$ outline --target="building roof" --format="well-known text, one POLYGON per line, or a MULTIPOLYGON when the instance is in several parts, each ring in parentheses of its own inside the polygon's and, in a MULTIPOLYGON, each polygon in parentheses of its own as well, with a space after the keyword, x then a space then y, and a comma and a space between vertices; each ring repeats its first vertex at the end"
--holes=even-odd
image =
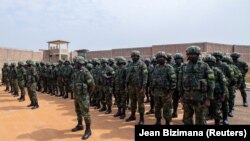
POLYGON ((66 44, 70 43, 70 42, 62 40, 56 40, 52 41, 48 41, 47 43, 52 44, 66 44))

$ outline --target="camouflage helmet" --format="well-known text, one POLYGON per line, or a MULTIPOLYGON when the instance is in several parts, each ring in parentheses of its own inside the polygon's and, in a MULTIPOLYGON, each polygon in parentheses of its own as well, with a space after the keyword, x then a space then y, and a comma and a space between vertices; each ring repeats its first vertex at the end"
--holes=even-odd
POLYGON ((88 63, 86 66, 87 69, 90 70, 94 67, 93 66, 91 63, 88 63))
POLYGON ((146 62, 150 63, 150 58, 146 58, 145 57, 144 62, 146 62))
POLYGON ((131 58, 132 56, 136 56, 140 57, 140 52, 137 50, 133 50, 131 53, 131 58))
POLYGON ((75 60, 76 62, 81 64, 85 64, 85 58, 81 56, 77 56, 75 60))
POLYGON ((92 60, 93 64, 96 63, 96 64, 100 64, 100 60, 97 58, 93 58, 92 60))
POLYGON ((114 64, 115 60, 114 58, 109 58, 108 60, 109 62, 113 62, 114 64))
POLYGON ((222 58, 223 57, 223 53, 219 51, 216 51, 212 53, 212 57, 213 55, 216 59, 216 57, 221 57, 222 58))
POLYGON ((8 66, 8 62, 7 64, 5 61, 4 66, 8 66))
POLYGON ((18 61, 18 65, 21 66, 25 65, 24 64, 22 61, 18 61))
POLYGON ((240 53, 238 52, 233 52, 230 56, 233 58, 239 58, 240 57, 240 53))
POLYGON ((31 60, 27 60, 26 63, 28 65, 34 65, 34 62, 31 60))
POLYGON ((14 63, 13 61, 11 64, 12 67, 15 67, 16 65, 15 61, 14 63))
POLYGON ((209 55, 203 58, 204 63, 205 62, 214 62, 215 63, 216 62, 216 58, 214 56, 210 55, 209 55))
POLYGON ((157 52, 155 56, 156 58, 156 59, 161 57, 165 57, 163 58, 167 59, 166 53, 164 51, 160 51, 158 52, 157 52))
POLYGON ((201 51, 200 47, 198 46, 193 46, 195 45, 188 47, 186 50, 186 54, 188 55, 195 54, 200 55, 201 51))
POLYGON ((46 64, 42 61, 41 60, 40 65, 44 65, 46 64))
POLYGON ((151 60, 151 62, 155 62, 156 61, 156 57, 152 57, 151 60))
POLYGON ((166 53, 167 59, 172 59, 172 54, 170 53, 166 53))
POLYGON ((177 53, 174 55, 174 59, 183 59, 183 54, 181 53, 177 53))
POLYGON ((117 62, 122 63, 126 63, 127 62, 125 57, 121 56, 117 57, 117 62))
POLYGON ((52 66, 55 67, 58 65, 56 63, 52 63, 52 66))
POLYGON ((65 64, 70 64, 70 62, 67 58, 64 63, 65 64))
POLYGON ((101 58, 101 63, 108 63, 108 59, 106 58, 101 58))
POLYGON ((223 56, 222 61, 225 62, 229 63, 233 63, 233 61, 231 57, 227 56, 223 56))

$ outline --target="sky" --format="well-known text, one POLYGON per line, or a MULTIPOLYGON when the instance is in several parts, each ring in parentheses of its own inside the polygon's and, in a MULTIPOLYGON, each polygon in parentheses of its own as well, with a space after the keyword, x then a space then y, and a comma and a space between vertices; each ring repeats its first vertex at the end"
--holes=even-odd
POLYGON ((250 0, 0 0, 0 47, 5 47, 32 50, 47 49, 47 41, 56 40, 65 40, 70 42, 69 48, 71 51, 81 49, 87 49, 91 51, 98 50, 106 50, 118 48, 145 47, 162 44, 188 43, 197 42, 211 42, 231 44, 235 44, 250 45, 250 0))

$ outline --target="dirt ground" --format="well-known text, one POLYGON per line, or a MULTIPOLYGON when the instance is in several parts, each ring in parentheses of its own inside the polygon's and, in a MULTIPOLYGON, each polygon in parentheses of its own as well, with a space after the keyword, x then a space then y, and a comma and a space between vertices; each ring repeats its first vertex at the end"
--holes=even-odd
MULTIPOLYGON (((40 109, 32 110, 26 107, 30 102, 26 94, 26 102, 18 102, 16 97, 14 97, 10 94, 3 91, 4 87, 0 86, 0 137, 2 141, 56 141, 60 140, 69 141, 79 141, 84 131, 72 133, 71 130, 76 124, 76 116, 74 110, 73 100, 68 99, 64 99, 52 96, 45 94, 38 93, 40 109)), ((134 125, 138 123, 139 116, 137 113, 137 121, 132 122, 128 123, 118 118, 114 118, 113 115, 117 110, 117 108, 113 108, 112 114, 108 115, 99 112, 91 107, 92 131, 92 135, 87 141, 103 141, 107 140, 122 141, 130 141, 134 140, 134 125)), ((250 124, 250 113, 249 108, 242 107, 242 100, 241 95, 237 92, 236 100, 235 113, 234 117, 229 119, 231 124, 250 124)), ((154 115, 145 115, 145 124, 154 124, 155 120, 154 115)), ((173 120, 172 124, 177 125, 182 124, 181 120, 182 116, 182 111, 179 107, 179 117, 173 120)), ((146 105, 146 112, 149 108, 148 102, 146 105)), ((250 101, 250 96, 248 96, 248 101, 250 101)), ((212 124, 212 121, 209 121, 209 124, 212 124)), ((127 116, 130 114, 127 112, 127 116)))

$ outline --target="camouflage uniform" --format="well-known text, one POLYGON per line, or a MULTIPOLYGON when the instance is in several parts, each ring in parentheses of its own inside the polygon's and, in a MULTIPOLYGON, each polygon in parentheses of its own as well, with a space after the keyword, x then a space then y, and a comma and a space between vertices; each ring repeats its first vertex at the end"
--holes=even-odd
POLYGON ((157 64, 156 59, 154 56, 151 61, 152 65, 150 65, 148 71, 149 75, 148 76, 149 88, 148 88, 150 99, 150 109, 147 113, 146 111, 146 114, 155 114, 155 112, 154 107, 155 109, 154 95, 152 91, 153 91, 152 87, 152 83, 153 75, 152 77, 156 64, 157 64))
POLYGON ((236 83, 233 83, 229 88, 228 86, 229 96, 228 102, 229 104, 229 111, 228 116, 233 117, 233 113, 232 111, 233 111, 235 99, 236 87, 240 86, 242 84, 243 78, 241 73, 237 66, 234 65, 233 62, 232 58, 228 56, 224 56, 222 60, 224 62, 228 64, 231 69, 232 67, 233 73, 234 71, 234 76, 236 83))
POLYGON ((162 113, 161 109, 163 109, 163 116, 166 122, 166 125, 169 125, 171 121, 172 118, 171 117, 172 111, 171 113, 172 105, 172 95, 176 87, 176 75, 173 67, 169 64, 165 63, 165 61, 167 58, 166 53, 161 51, 157 53, 156 56, 157 62, 159 59, 163 59, 163 60, 162 64, 158 63, 156 66, 152 75, 152 87, 155 99, 155 116, 157 120, 156 123, 156 125, 160 125, 161 123, 162 113))
MULTIPOLYGON (((68 93, 71 91, 70 86, 71 80, 70 80, 73 70, 72 66, 71 66, 69 61, 67 59, 64 64, 65 66, 64 65, 62 73, 63 79, 63 84, 65 88, 65 93, 64 97, 65 99, 68 98, 68 93)), ((71 95, 71 99, 73 99, 73 95, 71 95)))
POLYGON ((26 73, 26 69, 24 67, 24 63, 22 62, 18 62, 17 73, 18 84, 21 92, 21 97, 18 99, 20 102, 25 100, 25 85, 26 81, 25 83, 26 73))
POLYGON ((6 86, 6 87, 5 91, 9 91, 9 76, 10 72, 9 74, 10 70, 9 65, 6 63, 5 62, 3 69, 2 68, 3 81, 6 86))
MULTIPOLYGON (((82 139, 87 139, 91 134, 91 128, 90 130, 91 120, 89 110, 89 92, 90 94, 93 90, 95 84, 92 76, 88 70, 85 67, 77 66, 74 70, 72 77, 71 86, 73 89, 75 96, 75 101, 74 99, 75 107, 75 111, 77 115, 77 117, 78 123, 76 127, 72 129, 73 132, 84 129, 83 128, 82 121, 82 117, 83 115, 84 119, 86 126, 85 134, 83 135, 82 139)), ((75 63, 76 63, 79 65, 83 65, 84 63, 84 58, 80 56, 77 56, 76 59, 75 63)))
POLYGON ((16 63, 11 63, 11 69, 10 76, 12 84, 13 94, 14 96, 18 96, 18 85, 17 72, 16 63))
POLYGON ((140 114, 140 120, 138 124, 141 125, 145 124, 144 123, 144 113, 145 109, 144 104, 145 90, 147 83, 148 76, 148 72, 147 67, 143 61, 139 60, 140 56, 140 52, 138 51, 132 51, 131 56, 131 58, 134 60, 128 66, 126 80, 126 89, 128 90, 130 101, 131 99, 131 116, 125 120, 128 122, 134 120, 136 120, 135 114, 137 107, 137 103, 138 105, 138 111, 140 114))
POLYGON ((32 107, 32 109, 34 109, 39 108, 38 101, 36 93, 36 89, 37 85, 36 86, 37 78, 37 73, 36 69, 32 60, 27 60, 26 63, 28 65, 27 70, 26 80, 28 93, 31 103, 32 104, 28 105, 28 107, 32 107))
POLYGON ((104 113, 107 114, 108 114, 112 112, 111 105, 112 107, 112 101, 113 83, 113 78, 115 73, 112 67, 111 67, 107 65, 108 61, 106 58, 102 58, 101 61, 100 75, 99 79, 100 89, 101 102, 103 107, 99 110, 100 112, 103 111, 108 110, 104 113), (107 104, 108 108, 107 110, 106 106, 107 104))
MULTIPOLYGON (((108 64, 112 69, 113 67, 114 72, 117 68, 116 63, 115 64, 115 59, 113 58, 109 58, 108 60, 108 64)), ((113 83, 112 89, 112 93, 114 96, 115 100, 114 105, 118 104, 117 103, 117 99, 116 96, 117 98, 115 91, 115 87, 113 83)))
POLYGON ((150 78, 150 72, 149 72, 151 67, 150 64, 150 59, 149 58, 145 58, 144 61, 145 65, 146 64, 148 72, 148 79, 147 84, 145 90, 146 101, 144 102, 146 103, 150 102, 149 97, 150 93, 149 89, 150 81, 149 76, 150 78))
POLYGON ((221 70, 214 66, 216 62, 216 61, 215 57, 211 56, 208 56, 204 58, 204 62, 205 62, 210 66, 214 73, 215 79, 214 99, 211 102, 211 104, 209 108, 211 107, 211 114, 210 112, 212 119, 213 117, 215 121, 215 125, 219 125, 221 118, 221 114, 222 102, 227 94, 227 81, 225 76, 222 72, 221 70))
POLYGON ((127 96, 125 92, 125 88, 126 72, 126 59, 124 57, 121 57, 117 58, 117 67, 115 71, 115 78, 114 83, 115 87, 115 91, 117 102, 118 112, 113 116, 116 117, 120 116, 120 119, 124 119, 125 118, 126 104, 126 96, 127 96))
POLYGON ((239 89, 241 93, 241 95, 243 99, 243 105, 244 107, 248 107, 247 99, 247 95, 245 90, 246 86, 245 82, 245 78, 248 71, 248 66, 246 62, 240 61, 237 59, 240 58, 240 54, 236 52, 235 52, 231 54, 231 56, 235 65, 238 67, 241 72, 243 78, 241 84, 239 85, 239 89))
POLYGON ((185 125, 194 125, 193 118, 194 113, 195 115, 196 120, 195 118, 196 125, 202 125, 206 124, 205 115, 206 107, 204 106, 208 106, 209 101, 213 99, 214 83, 214 76, 213 72, 207 64, 198 59, 200 52, 200 48, 197 46, 192 46, 188 48, 187 48, 186 52, 188 57, 188 63, 183 65, 181 68, 178 78, 178 90, 179 90, 184 101, 184 112, 183 121, 185 125))
POLYGON ((99 67, 100 63, 99 59, 95 58, 93 60, 93 68, 91 72, 92 74, 96 85, 94 90, 93 95, 92 105, 97 107, 95 108, 98 109, 100 108, 100 99, 98 98, 100 98, 99 94, 100 96, 99 90, 100 92, 99 82, 98 84, 99 80, 98 82, 99 78, 100 66, 99 67))
POLYGON ((58 74, 58 69, 56 64, 54 62, 52 65, 52 95, 54 95, 58 96, 58 84, 57 80, 58 74))
POLYGON ((37 86, 37 90, 40 91, 41 91, 41 90, 42 86, 41 88, 42 84, 41 86, 40 73, 40 63, 38 62, 36 62, 36 68, 38 77, 37 86))
MULTIPOLYGON (((177 78, 177 82, 178 80, 178 75, 183 64, 183 54, 179 53, 176 53, 174 56, 175 64, 172 66, 174 67, 177 78)), ((177 113, 178 106, 180 97, 180 91, 179 93, 178 89, 175 89, 173 96, 173 110, 172 117, 174 118, 178 116, 177 113)), ((175 87, 178 88, 178 86, 175 87)))
POLYGON ((59 88, 60 93, 59 96, 64 96, 65 95, 65 91, 63 81, 63 69, 64 67, 63 62, 64 64, 63 60, 59 60, 58 69, 58 75, 57 80, 59 88))
POLYGON ((211 54, 216 58, 216 62, 215 66, 221 70, 225 76, 227 80, 227 88, 228 86, 227 92, 225 96, 225 98, 222 104, 223 114, 222 112, 223 116, 223 123, 224 125, 228 125, 229 124, 228 120, 229 106, 228 99, 229 101, 229 90, 234 91, 231 88, 231 86, 234 86, 236 82, 236 79, 235 78, 233 69, 225 63, 221 61, 223 58, 223 53, 221 52, 215 52, 211 54))

